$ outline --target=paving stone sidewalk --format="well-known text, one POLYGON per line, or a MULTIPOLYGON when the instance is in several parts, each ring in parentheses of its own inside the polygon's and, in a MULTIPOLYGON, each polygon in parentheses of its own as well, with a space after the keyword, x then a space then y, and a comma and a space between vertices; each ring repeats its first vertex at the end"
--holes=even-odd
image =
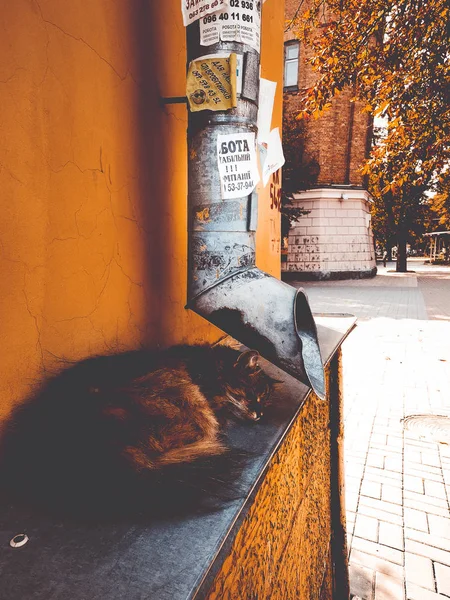
POLYGON ((417 272, 403 275, 392 274, 393 265, 379 269, 379 274, 374 280, 300 284, 307 290, 313 310, 317 312, 352 312, 359 317, 359 324, 343 346, 344 368, 347 527, 350 556, 351 594, 363 600, 430 600, 450 598, 450 446, 439 444, 404 430, 403 417, 413 414, 433 414, 450 416, 450 268, 426 266, 416 261, 411 268, 417 272))

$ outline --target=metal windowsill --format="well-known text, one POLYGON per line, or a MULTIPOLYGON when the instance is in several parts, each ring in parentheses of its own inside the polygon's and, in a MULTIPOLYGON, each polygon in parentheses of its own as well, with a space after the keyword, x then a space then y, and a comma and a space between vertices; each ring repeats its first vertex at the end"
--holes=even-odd
MULTIPOLYGON (((265 422, 253 426, 237 425, 232 428, 229 438, 241 447, 245 445, 255 456, 249 463, 242 476, 243 485, 247 491, 245 497, 230 504, 224 509, 213 514, 161 520, 151 524, 135 523, 132 519, 127 523, 92 526, 54 520, 9 506, 2 507, 2 522, 0 567, 2 571, 2 593, 10 600, 86 600, 122 600, 125 596, 129 600, 200 600, 205 597, 230 548, 242 522, 263 479, 272 457, 289 431, 310 392, 308 388, 280 370, 266 363, 266 368, 282 382, 277 390, 277 404, 265 422), (9 541, 15 534, 26 532, 30 540, 24 547, 16 549, 9 548, 9 541)), ((320 345, 324 363, 328 364, 355 324, 356 319, 349 315, 316 315, 320 345)))

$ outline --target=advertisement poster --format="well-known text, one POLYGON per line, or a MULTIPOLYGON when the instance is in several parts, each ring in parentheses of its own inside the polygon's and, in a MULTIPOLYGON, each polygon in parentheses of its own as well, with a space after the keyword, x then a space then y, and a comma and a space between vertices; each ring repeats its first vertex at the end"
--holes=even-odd
POLYGON ((206 46, 223 41, 235 41, 247 44, 259 52, 260 50, 260 25, 261 1, 245 0, 228 0, 228 6, 221 10, 205 16, 200 19, 200 44, 206 46))
POLYGON ((196 112, 204 110, 219 111, 227 110, 237 106, 237 81, 236 77, 237 71, 237 58, 235 53, 227 55, 211 55, 198 58, 190 63, 187 77, 186 92, 191 112, 196 112))
POLYGON ((260 77, 259 99, 259 103, 257 123, 258 129, 258 143, 268 143, 271 129, 272 117, 277 83, 260 77))
POLYGON ((267 155, 264 162, 262 176, 264 188, 266 186, 272 173, 274 173, 284 165, 285 161, 280 135, 279 128, 274 128, 270 133, 267 143, 267 155))
POLYGON ((249 195, 253 190, 260 179, 257 161, 255 144, 256 142, 254 133, 235 133, 231 134, 223 134, 218 136, 217 145, 218 165, 221 184, 222 199, 233 199, 243 197, 249 195))
POLYGON ((223 8, 228 4, 229 0, 181 0, 184 27, 198 20, 215 11, 217 11, 223 8))

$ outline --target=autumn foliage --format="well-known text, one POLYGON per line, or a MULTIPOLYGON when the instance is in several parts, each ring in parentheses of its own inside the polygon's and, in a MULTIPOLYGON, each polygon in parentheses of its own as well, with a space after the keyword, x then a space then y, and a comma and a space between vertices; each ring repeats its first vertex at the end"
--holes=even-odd
POLYGON ((413 162, 418 183, 423 183, 430 173, 441 171, 449 157, 450 127, 450 76, 448 34, 450 10, 446 0, 395 0, 313 0, 309 2, 300 2, 296 17, 287 27, 294 27, 301 40, 312 47, 314 56, 311 61, 318 74, 317 84, 307 91, 304 101, 303 113, 316 115, 328 107, 332 98, 349 84, 355 91, 355 97, 364 102, 367 112, 387 119, 387 135, 374 149, 367 165, 368 170, 395 154, 397 165, 392 182, 401 185, 410 175, 413 162))
POLYGON ((384 120, 385 126, 384 134, 378 138, 363 169, 370 178, 372 193, 382 196, 388 194, 393 204, 401 207, 396 212, 403 218, 402 229, 408 228, 407 215, 421 211, 405 209, 413 201, 418 207, 422 203, 423 191, 436 184, 449 163, 450 137, 450 97, 449 0, 302 0, 299 4, 296 14, 287 25, 312 51, 311 63, 317 72, 317 83, 305 93, 302 110, 298 117, 310 116, 317 117, 331 105, 332 98, 348 86, 354 91, 354 98, 362 102, 369 113, 384 120))
POLYGON ((439 229, 450 230, 450 170, 447 169, 439 176, 435 185, 435 195, 430 198, 430 207, 434 215, 435 219, 438 219, 439 229))

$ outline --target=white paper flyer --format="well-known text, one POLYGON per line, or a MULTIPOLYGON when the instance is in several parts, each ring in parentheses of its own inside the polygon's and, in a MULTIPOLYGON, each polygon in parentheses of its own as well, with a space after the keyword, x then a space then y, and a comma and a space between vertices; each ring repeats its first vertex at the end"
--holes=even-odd
POLYGON ((274 102, 277 83, 260 77, 259 102, 258 117, 257 121, 258 131, 258 143, 268 143, 270 134, 274 102))
POLYGON ((214 12, 222 9, 228 4, 229 0, 181 0, 183 20, 184 25, 186 26, 214 12))
POLYGON ((260 179, 257 161, 254 133, 238 133, 229 134, 219 134, 217 141, 217 149, 218 165, 221 184, 221 189, 222 199, 231 199, 240 198, 249 195, 253 190, 260 179))
POLYGON ((259 1, 248 0, 228 0, 228 6, 212 14, 205 15, 200 21, 200 44, 206 46, 222 41, 235 41, 247 44, 253 48, 258 52, 260 51, 260 13, 261 7, 259 1))
POLYGON ((267 145, 267 156, 264 163, 262 176, 264 188, 267 184, 271 174, 275 172, 284 165, 285 162, 279 130, 279 128, 274 128, 270 133, 267 145))

